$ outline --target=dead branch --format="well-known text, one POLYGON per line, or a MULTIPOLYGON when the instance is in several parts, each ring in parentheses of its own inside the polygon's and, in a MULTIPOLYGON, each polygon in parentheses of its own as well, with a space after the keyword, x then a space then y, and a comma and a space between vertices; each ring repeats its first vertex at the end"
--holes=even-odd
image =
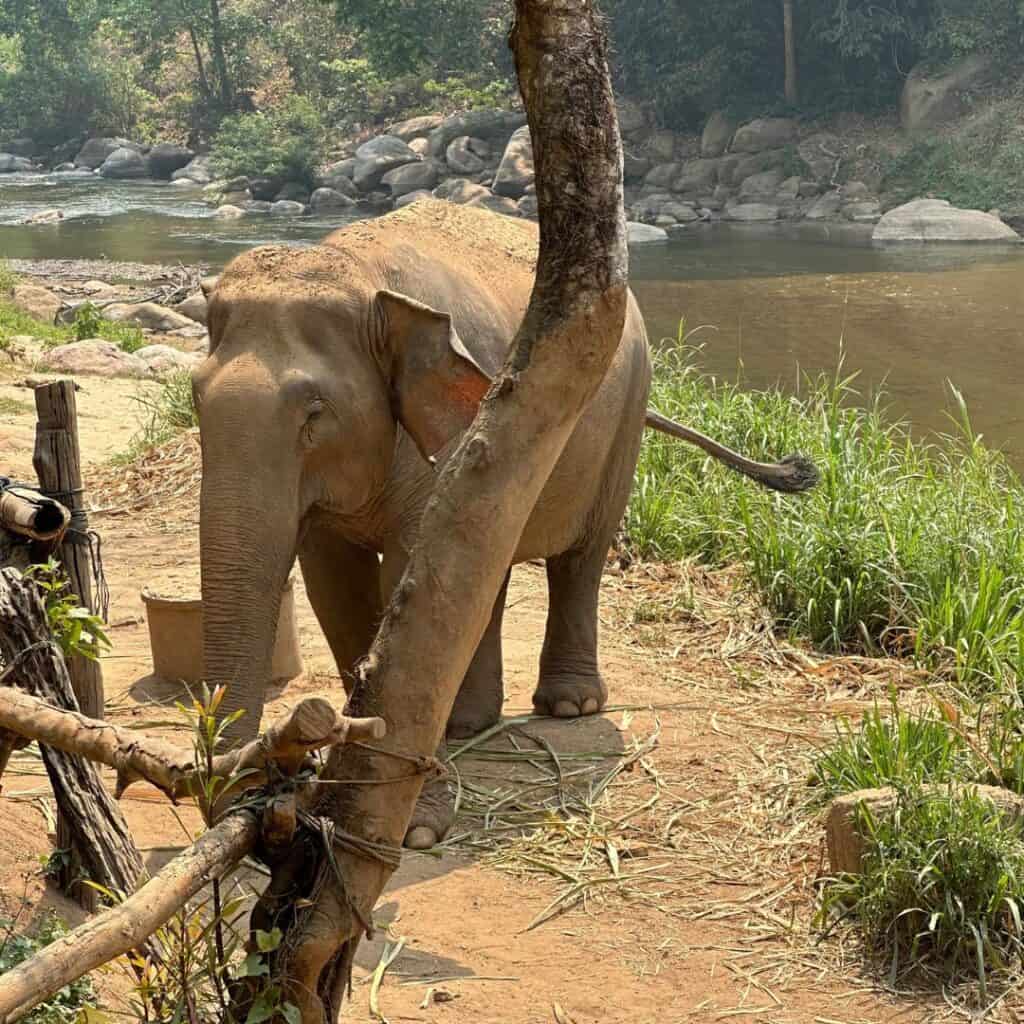
POLYGON ((221 876, 247 854, 258 840, 259 828, 255 817, 247 811, 231 815, 212 828, 130 897, 87 921, 16 967, 0 976, 0 1024, 12 1024, 65 986, 97 967, 140 946, 176 913, 213 878, 221 876))
MULTIPOLYGON (((175 799, 196 794, 198 777, 206 772, 205 766, 196 766, 193 752, 106 721, 93 719, 75 711, 59 709, 42 700, 9 687, 0 687, 0 727, 42 744, 117 769, 119 778, 118 795, 134 781, 146 780, 175 799)), ((381 718, 353 719, 342 716, 329 701, 317 697, 304 700, 260 737, 239 749, 213 758, 213 774, 223 780, 246 773, 221 795, 266 785, 268 765, 275 764, 283 774, 295 774, 312 751, 341 743, 382 739, 386 730, 381 718)))

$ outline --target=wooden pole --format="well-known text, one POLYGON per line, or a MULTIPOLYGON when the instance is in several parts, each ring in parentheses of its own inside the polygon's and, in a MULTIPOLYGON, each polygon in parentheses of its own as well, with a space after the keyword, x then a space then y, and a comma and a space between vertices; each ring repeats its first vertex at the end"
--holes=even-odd
MULTIPOLYGON (((33 461, 42 492, 65 506, 71 512, 71 522, 59 551, 59 558, 71 588, 81 605, 97 611, 93 601, 90 550, 87 542, 88 522, 85 511, 77 423, 77 414, 74 381, 58 380, 35 388, 37 427, 33 461)), ((97 662, 79 656, 69 658, 68 669, 72 686, 81 712, 91 718, 102 719, 104 714, 104 699, 101 669, 97 662)), ((88 887, 74 884, 81 871, 81 859, 72 842, 73 830, 63 816, 58 815, 57 846, 72 852, 60 874, 59 882, 62 890, 74 896, 85 909, 94 910, 96 903, 95 893, 88 887)))

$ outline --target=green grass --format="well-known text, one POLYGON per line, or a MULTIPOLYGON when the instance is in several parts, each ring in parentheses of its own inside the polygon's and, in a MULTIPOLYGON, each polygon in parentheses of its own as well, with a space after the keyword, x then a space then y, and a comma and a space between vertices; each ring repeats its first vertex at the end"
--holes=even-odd
POLYGON ((894 813, 874 820, 864 808, 861 819, 862 833, 867 837, 860 874, 843 876, 827 884, 822 911, 823 919, 853 918, 873 952, 887 969, 893 986, 922 973, 939 975, 945 981, 977 978, 983 1003, 988 1001, 987 984, 993 975, 1014 974, 1021 967, 1021 906, 1024 899, 1024 846, 1019 825, 1006 822, 996 808, 970 789, 927 795, 912 787, 900 793, 894 813))
POLYGON ((756 458, 770 461, 795 451, 811 457, 821 470, 821 482, 809 495, 783 496, 761 489, 687 445, 647 431, 627 520, 628 536, 638 555, 658 559, 697 557, 713 565, 741 564, 750 584, 784 630, 826 651, 908 655, 953 679, 975 696, 1018 682, 1024 672, 1024 488, 1003 457, 974 440, 965 407, 957 396, 959 425, 951 435, 926 444, 912 440, 905 425, 887 418, 879 397, 865 406, 842 371, 808 381, 803 395, 793 398, 776 391, 752 391, 711 379, 695 368, 692 352, 675 350, 659 357, 651 403, 660 412, 683 421, 756 458))
POLYGON ((140 428, 131 439, 127 450, 116 457, 116 463, 129 463, 144 452, 168 441, 183 431, 198 426, 198 418, 193 402, 191 375, 186 371, 180 371, 170 375, 161 383, 158 391, 154 395, 140 394, 135 399, 142 411, 140 428))

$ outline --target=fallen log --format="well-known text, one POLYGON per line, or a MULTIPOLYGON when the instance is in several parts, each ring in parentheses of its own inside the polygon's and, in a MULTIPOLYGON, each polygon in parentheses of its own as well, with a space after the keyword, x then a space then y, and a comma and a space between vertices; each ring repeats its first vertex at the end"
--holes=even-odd
POLYGON ((260 833, 255 816, 245 811, 227 816, 122 903, 105 910, 46 947, 24 962, 0 976, 0 1024, 12 1024, 76 979, 107 962, 140 946, 215 877, 219 877, 240 861, 253 847, 260 833))

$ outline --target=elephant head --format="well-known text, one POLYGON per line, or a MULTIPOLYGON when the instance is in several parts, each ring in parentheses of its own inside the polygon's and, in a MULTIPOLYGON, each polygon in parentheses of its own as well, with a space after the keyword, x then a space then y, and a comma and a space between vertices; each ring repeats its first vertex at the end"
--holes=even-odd
POLYGON ((399 422, 427 458, 468 426, 490 382, 457 335, 450 316, 382 286, 382 280, 326 246, 300 251, 267 247, 240 256, 223 274, 209 299, 210 355, 193 374, 193 391, 200 424, 202 455, 201 523, 200 528, 205 674, 208 685, 228 685, 220 714, 242 709, 246 714, 228 730, 228 741, 236 743, 256 735, 262 711, 282 592, 306 521, 315 510, 358 522, 379 496, 391 471, 399 422))

